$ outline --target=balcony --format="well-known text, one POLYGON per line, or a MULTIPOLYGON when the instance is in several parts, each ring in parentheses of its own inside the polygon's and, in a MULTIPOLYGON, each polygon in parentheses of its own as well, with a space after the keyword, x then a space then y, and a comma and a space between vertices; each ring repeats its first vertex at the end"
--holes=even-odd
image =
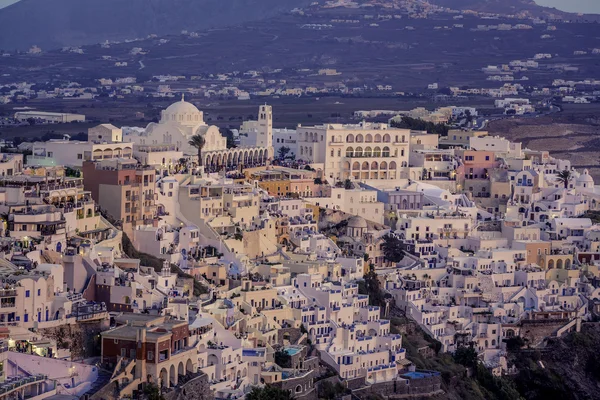
POLYGON ((348 153, 346 153, 346 158, 391 158, 396 157, 389 154, 390 153, 373 154, 357 153, 359 154, 353 153, 354 154, 348 153))

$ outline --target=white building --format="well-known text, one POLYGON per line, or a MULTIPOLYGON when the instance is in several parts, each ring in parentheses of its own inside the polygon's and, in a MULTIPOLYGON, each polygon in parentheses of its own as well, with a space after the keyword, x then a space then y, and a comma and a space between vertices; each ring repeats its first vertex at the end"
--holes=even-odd
POLYGON ((308 127, 298 127, 298 151, 297 158, 322 167, 326 177, 334 179, 344 179, 353 178, 359 180, 393 180, 407 177, 405 170, 408 166, 410 131, 405 129, 395 129, 386 124, 364 123, 353 125, 330 124, 308 127))
POLYGON ((20 121, 26 121, 29 119, 33 119, 40 122, 45 123, 58 123, 81 122, 85 122, 85 115, 78 114, 62 113, 57 113, 37 111, 20 111, 15 113, 14 118, 20 121))

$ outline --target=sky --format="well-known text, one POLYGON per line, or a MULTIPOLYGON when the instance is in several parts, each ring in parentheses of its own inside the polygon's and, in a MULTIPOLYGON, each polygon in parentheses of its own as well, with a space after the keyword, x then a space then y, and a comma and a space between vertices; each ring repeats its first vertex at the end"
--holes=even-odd
POLYGON ((18 1, 19 0, 0 0, 0 8, 2 8, 14 3, 18 1))
MULTIPOLYGON (((560 10, 571 12, 584 13, 596 13, 600 14, 600 0, 535 0, 537 4, 550 7, 555 7, 560 10)), ((5 7, 20 0, 0 0, 0 8, 5 7)), ((48 1, 52 0, 45 0, 48 1)))
POLYGON ((596 13, 600 14, 600 0, 534 0, 539 5, 551 7, 555 7, 560 10, 569 12, 584 13, 596 13))

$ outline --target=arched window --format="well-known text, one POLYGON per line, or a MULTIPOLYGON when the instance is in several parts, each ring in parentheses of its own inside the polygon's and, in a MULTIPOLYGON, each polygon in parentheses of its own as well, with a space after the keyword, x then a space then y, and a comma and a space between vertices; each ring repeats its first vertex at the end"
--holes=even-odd
POLYGON ((372 155, 372 151, 371 147, 366 147, 364 151, 364 156, 367 157, 371 157, 372 155))
POLYGON ((385 157, 389 157, 390 155, 390 150, 388 146, 385 146, 383 149, 382 156, 385 157))
POLYGON ((389 166, 389 170, 390 169, 392 170, 397 169, 397 165, 395 161, 391 161, 393 162, 390 162, 389 166))
POLYGON ((374 160, 371 164, 371 170, 377 170, 379 167, 377 162, 375 161, 374 160))
POLYGON ((387 169, 387 162, 383 161, 382 163, 381 161, 380 168, 380 169, 384 170, 387 169))
POLYGON ((353 147, 348 147, 346 150, 346 157, 353 157, 354 153, 354 151, 353 147))
POLYGON ((356 137, 356 141, 357 143, 361 143, 365 140, 364 139, 362 134, 358 134, 356 137))
POLYGON ((364 170, 368 170, 369 168, 369 163, 365 161, 364 163, 363 161, 362 168, 360 169, 364 170))
POLYGON ((371 134, 367 134, 365 138, 365 142, 367 143, 371 143, 373 140, 373 136, 371 134))
POLYGON ((354 141, 354 135, 350 134, 348 136, 347 134, 346 142, 349 143, 353 143, 354 141))
POLYGON ((389 143, 391 142, 391 138, 389 134, 385 134, 383 137, 383 142, 385 143, 389 143))
POLYGON ((359 170, 360 168, 360 166, 359 161, 358 163, 357 161, 353 163, 352 168, 354 170, 359 170))
POLYGON ((362 147, 358 146, 360 147, 357 147, 354 153, 355 157, 362 157, 363 155, 363 151, 362 147))
POLYGON ((381 155, 381 148, 377 146, 377 147, 374 148, 373 155, 375 157, 380 157, 381 155))
POLYGON ((374 138, 375 143, 380 143, 382 140, 382 136, 380 134, 376 134, 374 138))

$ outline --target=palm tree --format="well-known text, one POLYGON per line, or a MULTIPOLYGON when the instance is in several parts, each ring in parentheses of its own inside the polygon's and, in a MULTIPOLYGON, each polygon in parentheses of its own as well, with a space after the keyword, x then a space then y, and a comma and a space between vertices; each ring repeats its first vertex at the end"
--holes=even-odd
POLYGON ((561 183, 563 184, 565 189, 568 189, 569 183, 569 182, 572 178, 573 177, 571 172, 567 169, 564 170, 557 173, 556 181, 561 183))
POLYGON ((202 150, 205 144, 205 140, 203 136, 199 134, 195 134, 197 135, 192 136, 188 142, 191 146, 196 148, 198 152, 198 163, 199 167, 203 167, 202 156, 202 150))

